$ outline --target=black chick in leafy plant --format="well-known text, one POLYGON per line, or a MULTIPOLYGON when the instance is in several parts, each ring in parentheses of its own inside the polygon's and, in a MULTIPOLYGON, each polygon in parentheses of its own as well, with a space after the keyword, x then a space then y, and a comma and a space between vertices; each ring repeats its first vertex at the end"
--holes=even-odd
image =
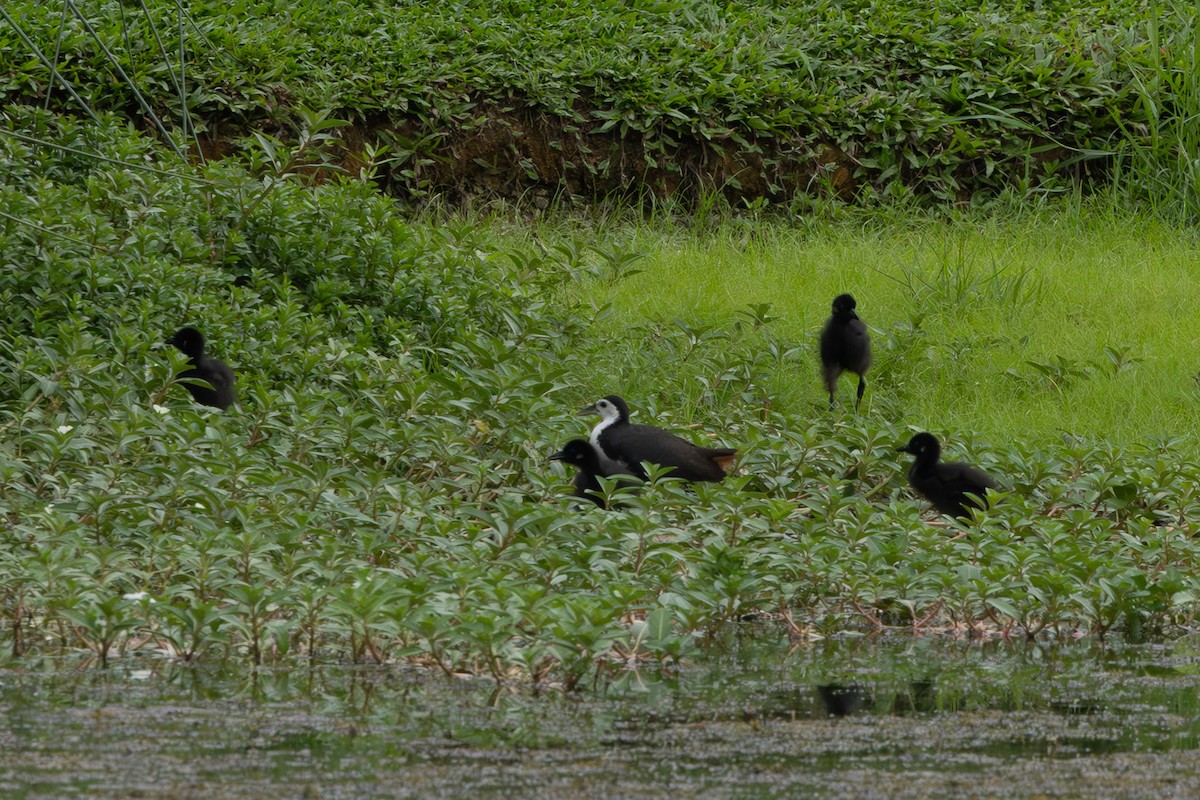
POLYGON ((668 477, 675 477, 694 482, 718 482, 725 479, 731 468, 737 450, 729 448, 709 448, 696 445, 663 429, 651 426, 630 424, 628 405, 620 396, 610 395, 581 411, 580 415, 598 413, 602 419, 592 430, 590 440, 600 456, 600 460, 605 469, 631 472, 643 480, 648 478, 641 462, 648 462, 669 468, 668 477))
POLYGON ((567 442, 560 451, 550 456, 550 460, 557 460, 575 467, 576 473, 573 479, 574 495, 590 501, 601 508, 606 508, 602 487, 598 479, 602 477, 618 477, 622 486, 641 482, 632 472, 618 468, 605 468, 601 463, 599 455, 591 443, 583 439, 574 439, 567 442))
POLYGON ((999 488, 998 482, 981 469, 961 462, 939 462, 941 445, 931 433, 923 432, 913 436, 907 444, 897 450, 916 456, 908 474, 909 483, 914 490, 932 503, 941 513, 961 518, 969 517, 969 508, 986 508, 986 490, 999 488))
POLYGON ((191 327, 182 327, 167 342, 189 357, 191 367, 177 375, 196 402, 224 410, 235 402, 235 376, 232 370, 225 362, 205 354, 205 339, 199 331, 191 327), (207 382, 209 387, 185 381, 189 379, 198 379, 207 382))
POLYGON ((872 359, 869 336, 866 325, 856 314, 856 300, 849 294, 841 294, 835 298, 832 304, 832 313, 820 334, 819 347, 823 378, 832 409, 838 379, 843 372, 851 372, 859 376, 855 408, 859 408, 865 389, 865 375, 871 364, 872 359))

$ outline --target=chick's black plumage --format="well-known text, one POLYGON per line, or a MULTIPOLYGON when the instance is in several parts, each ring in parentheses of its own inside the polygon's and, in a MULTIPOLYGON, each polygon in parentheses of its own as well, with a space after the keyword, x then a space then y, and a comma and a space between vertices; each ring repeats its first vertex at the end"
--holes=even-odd
POLYGON ((235 377, 231 368, 225 362, 204 354, 205 340, 201 333, 193 327, 184 327, 177 331, 167 342, 175 347, 189 357, 191 367, 176 376, 181 379, 200 379, 210 384, 211 388, 205 386, 187 382, 182 383, 196 402, 224 410, 235 402, 235 377))
POLYGON ((833 299, 832 314, 821 333, 819 347, 823 377, 832 408, 838 377, 846 371, 859 375, 856 399, 856 410, 861 402, 865 388, 865 375, 871 364, 871 353, 869 335, 865 324, 856 313, 856 300, 849 294, 842 294, 833 299))
POLYGON ((737 450, 729 448, 709 448, 696 445, 663 429, 651 426, 630 424, 627 404, 620 396, 610 395, 583 410, 580 414, 599 413, 603 419, 592 429, 591 442, 598 451, 603 463, 610 463, 643 479, 648 478, 641 462, 648 462, 672 469, 666 475, 690 481, 720 482, 727 475, 737 450))
POLYGON ((582 439, 574 439, 567 442, 560 451, 550 456, 550 460, 557 460, 575 467, 576 471, 573 481, 574 495, 592 502, 601 508, 606 508, 602 487, 598 479, 602 477, 619 477, 621 485, 631 485, 639 481, 632 473, 619 469, 605 468, 601 463, 599 455, 589 441, 582 439))
POLYGON ((937 439, 931 433, 924 432, 914 435, 906 445, 897 450, 915 455, 915 460, 908 472, 909 482, 913 489, 928 500, 942 513, 962 518, 969 517, 969 508, 984 508, 986 504, 985 496, 987 489, 999 489, 999 483, 985 472, 976 467, 960 462, 939 462, 941 448, 937 439))

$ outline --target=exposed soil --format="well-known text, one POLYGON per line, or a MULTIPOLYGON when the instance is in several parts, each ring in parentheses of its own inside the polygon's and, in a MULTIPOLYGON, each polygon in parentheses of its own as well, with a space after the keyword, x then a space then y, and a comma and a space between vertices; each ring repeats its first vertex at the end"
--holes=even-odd
MULTIPOLYGON (((566 197, 586 201, 602 197, 673 198, 687 202, 717 190, 731 200, 765 198, 780 200, 798 194, 833 193, 848 201, 859 185, 853 176, 857 165, 852 156, 830 143, 802 140, 756 139, 750 147, 729 139, 682 138, 659 131, 645 133, 634 130, 601 132, 599 122, 581 122, 527 108, 480 103, 474 120, 436 131, 424 130, 415 122, 376 118, 339 131, 346 148, 342 166, 356 174, 362 163, 358 157, 368 143, 392 143, 411 155, 385 172, 383 180, 391 193, 412 199, 433 193, 453 203, 497 196, 544 206, 552 198, 566 197)), ((229 150, 211 141, 205 147, 213 155, 229 150)))

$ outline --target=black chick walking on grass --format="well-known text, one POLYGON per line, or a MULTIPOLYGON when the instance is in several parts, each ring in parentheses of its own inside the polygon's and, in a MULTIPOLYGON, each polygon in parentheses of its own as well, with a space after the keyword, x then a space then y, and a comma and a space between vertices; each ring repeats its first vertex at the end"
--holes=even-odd
POLYGON ((859 408, 865 389, 865 374, 872 363, 869 335, 865 324, 856 313, 856 300, 849 294, 841 294, 835 298, 832 304, 832 314, 820 335, 819 346, 824 382, 830 398, 830 408, 833 408, 836 385, 839 377, 845 370, 859 376, 855 408, 859 408))
POLYGON ((939 462, 941 448, 937 439, 931 433, 923 432, 913 436, 905 446, 898 448, 898 452, 910 453, 916 457, 908 473, 909 483, 913 489, 932 503, 941 513, 960 518, 969 518, 969 508, 985 509, 987 505, 986 490, 999 488, 998 482, 985 472, 976 467, 960 462, 939 462))
POLYGON ((177 376, 196 402, 224 410, 235 402, 235 377, 231 368, 225 362, 204 354, 205 340, 201 333, 193 327, 184 327, 177 331, 166 343, 175 347, 189 357, 191 368, 182 372, 177 376), (205 381, 210 386, 204 386, 187 380, 196 379, 205 381))

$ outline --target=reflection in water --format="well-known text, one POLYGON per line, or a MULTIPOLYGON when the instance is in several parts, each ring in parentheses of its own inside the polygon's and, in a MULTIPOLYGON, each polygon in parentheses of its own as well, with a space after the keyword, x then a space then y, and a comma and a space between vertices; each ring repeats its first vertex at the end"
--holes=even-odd
POLYGON ((891 712, 898 715, 931 713, 938 710, 938 700, 935 682, 930 679, 919 679, 909 682, 906 692, 897 692, 891 712))
POLYGON ((788 775, 800 751, 809 775, 901 771, 916 762, 925 775, 954 774, 1000 760, 1049 770, 1053 759, 1184 751, 1197 748, 1200 729, 1200 646, 1186 641, 1140 647, 1086 642, 1050 647, 905 638, 832 640, 790 650, 786 641, 759 630, 750 636, 736 630, 679 670, 614 670, 596 691, 535 693, 519 682, 503 684, 385 666, 226 670, 141 658, 115 662, 109 670, 79 669, 76 662, 49 660, 0 673, 0 753, 16 746, 22 757, 7 765, 12 780, 49 782, 45 796, 77 796, 99 786, 120 787, 115 796, 130 796, 144 789, 133 782, 148 754, 186 765, 203 756, 188 781, 219 774, 225 783, 211 796, 266 796, 262 784, 238 795, 224 791, 249 775, 315 781, 329 775, 351 787, 364 775, 397 775, 396 792, 414 794, 426 779, 473 786, 475 796, 500 796, 516 785, 498 776, 516 762, 535 779, 572 763, 581 782, 599 776, 638 794, 628 776, 641 768, 652 782, 669 762, 675 775, 694 775, 698 786, 721 785, 735 793, 759 775, 788 775), (54 783, 66 763, 89 765, 77 787, 54 783))
POLYGON ((821 703, 828 715, 834 717, 844 717, 859 710, 869 699, 868 691, 865 687, 858 685, 823 684, 816 687, 821 703))

